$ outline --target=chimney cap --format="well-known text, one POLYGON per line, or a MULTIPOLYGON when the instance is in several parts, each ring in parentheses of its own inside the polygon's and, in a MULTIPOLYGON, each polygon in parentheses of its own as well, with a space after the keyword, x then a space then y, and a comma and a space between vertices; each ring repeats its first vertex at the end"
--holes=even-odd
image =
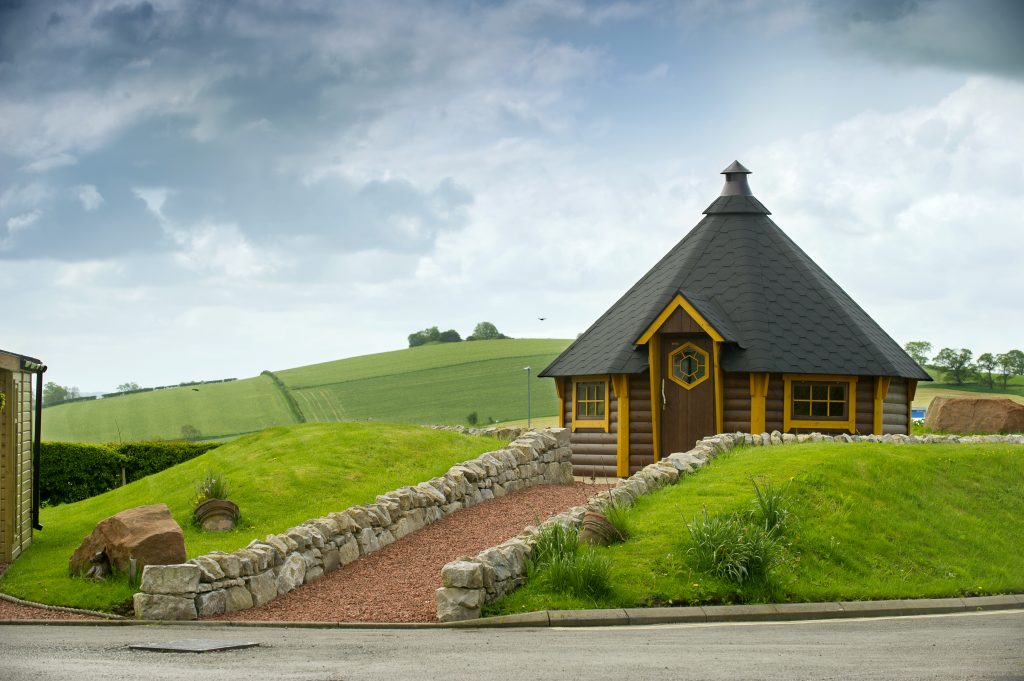
POLYGON ((752 172, 741 164, 738 160, 734 160, 732 164, 731 164, 724 170, 719 174, 731 174, 735 173, 752 174, 752 172))
POLYGON ((725 175, 725 182, 720 196, 753 196, 747 180, 747 176, 752 172, 737 161, 735 161, 720 173, 725 175))

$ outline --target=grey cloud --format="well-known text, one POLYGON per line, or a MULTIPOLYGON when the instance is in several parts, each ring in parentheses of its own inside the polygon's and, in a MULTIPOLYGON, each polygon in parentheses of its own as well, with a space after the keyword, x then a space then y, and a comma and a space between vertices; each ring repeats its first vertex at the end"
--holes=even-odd
POLYGON ((936 66, 953 70, 997 74, 1020 79, 1024 78, 1024 3, 1017 0, 975 0, 968 2, 957 0, 874 0, 866 2, 834 2, 830 0, 817 0, 813 6, 822 23, 843 45, 874 57, 899 63, 936 66))

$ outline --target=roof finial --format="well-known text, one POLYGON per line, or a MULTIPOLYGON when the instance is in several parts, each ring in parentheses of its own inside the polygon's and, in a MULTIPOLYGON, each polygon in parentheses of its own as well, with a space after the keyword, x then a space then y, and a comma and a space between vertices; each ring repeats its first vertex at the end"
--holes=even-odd
POLYGON ((735 161, 721 172, 726 176, 726 180, 720 196, 730 196, 737 195, 752 196, 752 192, 747 181, 747 176, 752 172, 737 161, 735 161))

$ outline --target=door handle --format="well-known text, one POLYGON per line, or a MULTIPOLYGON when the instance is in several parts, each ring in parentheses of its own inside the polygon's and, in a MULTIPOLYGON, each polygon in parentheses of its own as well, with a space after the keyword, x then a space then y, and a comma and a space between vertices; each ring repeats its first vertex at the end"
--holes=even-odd
POLYGON ((661 392, 663 404, 663 410, 667 406, 667 402, 665 390, 665 379, 663 378, 661 382, 661 392))

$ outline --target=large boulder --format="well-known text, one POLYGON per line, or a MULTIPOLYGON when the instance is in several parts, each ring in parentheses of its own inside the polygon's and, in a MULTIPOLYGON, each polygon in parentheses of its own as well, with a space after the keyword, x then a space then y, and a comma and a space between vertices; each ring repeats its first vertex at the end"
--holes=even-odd
POLYGON ((1024 406, 1007 398, 943 397, 934 397, 927 410, 924 425, 933 431, 956 433, 1024 433, 1024 406))
POLYGON ((129 558, 135 558, 140 572, 145 565, 168 565, 185 563, 186 557, 184 537, 181 528, 172 517, 169 508, 163 504, 136 507, 126 510, 100 521, 91 533, 74 552, 69 561, 69 572, 73 575, 81 575, 91 568, 90 560, 99 553, 105 553, 110 564, 115 569, 127 574, 129 567, 129 558))

